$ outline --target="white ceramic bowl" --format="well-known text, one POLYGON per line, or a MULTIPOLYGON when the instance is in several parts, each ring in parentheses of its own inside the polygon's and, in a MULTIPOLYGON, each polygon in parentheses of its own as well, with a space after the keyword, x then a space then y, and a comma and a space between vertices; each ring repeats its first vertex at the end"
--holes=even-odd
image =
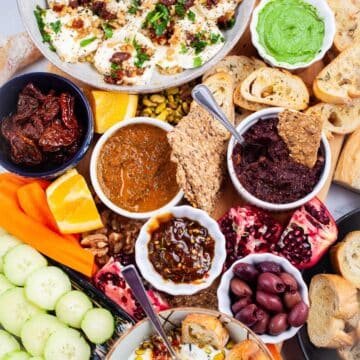
POLYGON ((118 214, 129 218, 140 219, 147 219, 153 216, 158 212, 160 212, 172 207, 179 203, 183 197, 183 192, 181 188, 173 199, 162 207, 149 212, 131 212, 120 207, 113 203, 104 193, 100 185, 97 174, 97 163, 100 152, 103 146, 110 137, 120 129, 129 125, 140 124, 147 124, 155 126, 167 131, 171 131, 173 128, 170 124, 156 119, 144 117, 137 117, 128 120, 119 122, 106 131, 101 137, 97 143, 93 151, 90 162, 90 175, 92 184, 96 193, 104 204, 113 211, 118 214))
POLYGON ((148 220, 143 226, 141 230, 135 245, 135 253, 136 263, 140 270, 143 277, 157 289, 172 295, 191 295, 210 286, 213 282, 220 274, 226 258, 225 239, 221 232, 217 222, 208 215, 205 211, 188 206, 179 206, 165 211, 159 212, 158 216, 170 213, 177 217, 185 217, 198 222, 203 226, 208 229, 209 234, 215 241, 215 251, 211 267, 208 273, 208 277, 204 278, 201 282, 195 283, 177 283, 164 279, 154 268, 149 259, 148 248, 148 243, 151 237, 148 231, 149 227, 156 221, 156 217, 148 220))
MULTIPOLYGON (((316 196, 323 187, 330 174, 331 166, 331 149, 326 136, 322 133, 321 146, 324 154, 325 160, 323 171, 318 182, 315 186, 312 192, 311 192, 304 197, 294 202, 282 204, 277 204, 264 201, 256 197, 247 190, 240 182, 235 171, 232 159, 232 154, 235 143, 234 137, 231 137, 228 145, 227 156, 227 166, 233 184, 239 194, 248 202, 261 208, 271 211, 287 211, 295 209, 301 206, 316 196)), ((248 130, 258 121, 266 121, 266 117, 273 115, 276 116, 285 109, 282 108, 267 108, 251 114, 238 125, 237 130, 240 134, 244 134, 248 130)))
MULTIPOLYGON (((235 343, 248 339, 254 340, 266 355, 263 360, 273 360, 273 358, 264 344, 250 329, 235 319, 219 312, 207 309, 195 308, 178 308, 164 311, 159 313, 160 320, 166 332, 175 327, 179 327, 187 315, 196 313, 197 314, 203 314, 216 317, 224 324, 225 328, 229 331, 230 337, 235 343)), ((137 324, 129 330, 121 337, 118 340, 107 355, 105 360, 128 360, 133 351, 137 349, 140 344, 151 336, 156 334, 149 320, 145 319, 137 324)))
MULTIPOLYGON (((228 315, 233 316, 231 309, 231 303, 229 295, 230 283, 231 279, 234 277, 233 268, 236 264, 240 263, 257 264, 264 261, 271 261, 280 265, 284 271, 292 275, 296 280, 299 287, 299 291, 304 302, 309 306, 308 294, 308 290, 306 285, 299 270, 294 267, 287 259, 268 253, 262 254, 251 254, 237 261, 223 274, 220 285, 217 292, 219 311, 228 315)), ((301 327, 290 327, 288 330, 276 336, 273 336, 265 334, 259 336, 264 343, 269 343, 274 344, 282 342, 295 336, 301 327)))
POLYGON ((274 0, 262 0, 258 6, 254 10, 250 26, 252 43, 256 48, 263 59, 272 66, 284 68, 290 70, 300 69, 309 66, 323 58, 325 54, 331 47, 334 40, 336 29, 335 18, 333 13, 326 1, 327 0, 302 0, 305 2, 310 4, 316 8, 320 17, 324 20, 325 28, 323 43, 321 50, 312 60, 306 63, 291 64, 284 62, 277 61, 275 58, 268 54, 265 48, 260 44, 257 29, 258 20, 260 11, 264 8, 264 6, 274 0))
POLYGON ((55 52, 51 51, 47 43, 44 43, 37 24, 35 17, 33 13, 37 6, 44 8, 48 8, 47 0, 17 0, 19 12, 24 26, 35 44, 47 59, 57 67, 74 78, 92 86, 92 87, 106 90, 133 93, 147 93, 156 92, 168 88, 181 85, 199 77, 209 70, 224 57, 228 54, 237 43, 247 28, 248 23, 255 4, 255 0, 243 0, 239 5, 236 11, 236 22, 233 28, 223 32, 225 40, 224 45, 219 52, 201 67, 187 70, 173 75, 164 75, 156 70, 152 76, 151 81, 146 85, 126 86, 128 85, 113 85, 105 82, 102 75, 97 72, 95 68, 88 63, 82 62, 72 64, 63 62, 55 52))

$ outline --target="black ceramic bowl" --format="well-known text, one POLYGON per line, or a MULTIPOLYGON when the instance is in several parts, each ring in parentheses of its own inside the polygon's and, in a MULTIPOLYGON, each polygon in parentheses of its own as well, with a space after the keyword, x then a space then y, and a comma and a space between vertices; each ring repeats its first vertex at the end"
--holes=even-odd
POLYGON ((43 72, 36 72, 22 75, 14 78, 3 85, 0 89, 0 122, 8 115, 15 112, 19 93, 28 83, 32 83, 43 92, 47 93, 53 88, 58 96, 62 92, 66 92, 75 97, 75 113, 77 118, 83 129, 82 142, 80 147, 76 154, 70 159, 61 165, 48 163, 33 167, 16 164, 11 160, 9 147, 6 143, 4 138, 0 135, 0 165, 9 171, 25 177, 50 178, 54 178, 60 175, 69 169, 75 167, 84 156, 89 147, 93 137, 93 117, 91 108, 87 99, 81 90, 73 83, 65 78, 55 74, 43 72))

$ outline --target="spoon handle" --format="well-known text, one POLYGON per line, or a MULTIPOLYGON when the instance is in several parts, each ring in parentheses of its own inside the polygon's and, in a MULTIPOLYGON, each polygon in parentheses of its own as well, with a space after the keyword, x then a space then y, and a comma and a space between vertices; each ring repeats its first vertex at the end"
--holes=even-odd
POLYGON ((217 103, 208 87, 203 84, 199 84, 193 88, 192 92, 192 96, 195 101, 209 112, 235 137, 236 141, 240 144, 244 142, 242 136, 238 133, 236 129, 230 122, 225 115, 220 107, 217 103))
POLYGON ((162 327, 160 320, 148 298, 144 286, 136 269, 134 265, 128 265, 122 269, 122 274, 130 287, 135 297, 138 301, 142 307, 144 311, 149 318, 157 333, 161 337, 173 359, 178 360, 178 358, 167 337, 165 332, 162 327))

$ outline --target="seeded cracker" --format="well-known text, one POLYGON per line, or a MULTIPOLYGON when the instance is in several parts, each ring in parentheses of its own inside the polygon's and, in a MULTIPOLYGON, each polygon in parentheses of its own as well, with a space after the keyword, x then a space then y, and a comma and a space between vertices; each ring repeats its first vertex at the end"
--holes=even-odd
POLYGON ((295 161, 308 167, 313 168, 317 160, 318 151, 320 146, 321 136, 323 124, 321 117, 316 114, 312 114, 310 115, 295 111, 289 110, 285 110, 279 114, 278 130, 279 134, 286 144, 289 150, 291 158, 295 161))
MULTIPOLYGON (((192 205, 211 213, 213 211, 224 176, 226 165, 226 148, 228 135, 213 117, 205 110, 199 106, 192 106, 190 113, 182 119, 175 129, 168 134, 169 143, 172 149, 171 160, 177 164, 177 181, 183 190, 186 198, 192 205)), ((234 83, 230 75, 223 73, 218 73, 205 80, 212 83, 209 86, 213 92, 215 98, 232 122, 234 119, 234 106, 223 99, 232 99, 234 88, 234 83), (223 91, 214 91, 214 85, 216 81, 223 91)))

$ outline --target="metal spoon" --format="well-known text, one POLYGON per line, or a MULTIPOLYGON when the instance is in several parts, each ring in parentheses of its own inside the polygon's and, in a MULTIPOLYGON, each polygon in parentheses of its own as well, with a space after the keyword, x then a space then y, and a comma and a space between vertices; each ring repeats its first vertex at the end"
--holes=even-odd
POLYGON ((192 92, 192 96, 195 101, 215 117, 234 137, 239 144, 243 144, 245 140, 244 140, 243 136, 239 134, 234 126, 230 122, 214 98, 209 88, 206 85, 200 84, 193 88, 192 92))
POLYGON ((162 327, 160 320, 149 299, 147 295, 144 287, 137 270, 134 265, 128 265, 122 269, 122 274, 132 291, 135 297, 138 301, 158 334, 164 342, 173 360, 180 360, 168 339, 165 332, 162 327))

